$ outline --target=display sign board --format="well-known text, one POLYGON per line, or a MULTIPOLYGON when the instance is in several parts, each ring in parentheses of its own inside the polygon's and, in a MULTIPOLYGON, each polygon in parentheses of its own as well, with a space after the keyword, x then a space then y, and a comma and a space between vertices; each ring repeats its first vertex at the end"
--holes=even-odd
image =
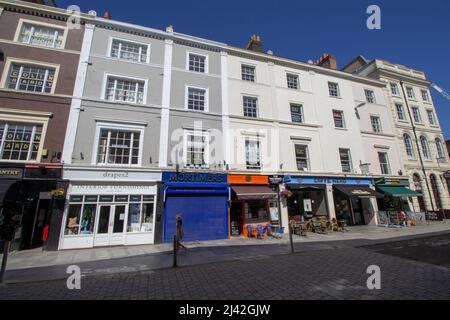
POLYGON ((283 181, 288 184, 319 184, 324 185, 322 184, 337 185, 364 185, 368 186, 372 184, 372 179, 368 178, 356 178, 334 177, 315 177, 313 176, 309 177, 289 176, 285 176, 283 181))
POLYGON ((409 186, 409 182, 408 179, 400 179, 384 178, 380 178, 375 181, 376 185, 380 185, 399 186, 409 186))
POLYGON ((188 183, 197 184, 226 183, 227 181, 227 174, 203 173, 176 172, 164 172, 162 175, 162 181, 165 183, 188 183))
POLYGON ((251 185, 249 184, 256 185, 268 185, 269 183, 269 177, 267 176, 255 175, 228 175, 228 183, 231 184, 236 184, 251 185))
POLYGON ((0 166, 0 179, 14 179, 21 180, 23 177, 23 169, 21 168, 1 168, 0 166))

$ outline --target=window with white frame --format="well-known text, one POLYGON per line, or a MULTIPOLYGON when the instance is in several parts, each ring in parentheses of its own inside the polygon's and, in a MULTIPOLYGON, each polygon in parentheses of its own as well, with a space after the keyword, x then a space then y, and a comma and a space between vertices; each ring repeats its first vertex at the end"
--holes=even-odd
POLYGON ((407 96, 410 100, 411 99, 415 100, 415 95, 414 91, 412 87, 406 87, 407 92, 407 96))
POLYGON ((412 107, 413 117, 415 122, 417 123, 421 123, 422 121, 421 114, 420 116, 420 111, 418 107, 412 107))
POLYGON ((63 48, 63 41, 65 32, 64 29, 57 28, 30 23, 23 23, 19 34, 18 41, 26 44, 45 47, 50 48, 63 48))
POLYGON ((250 97, 244 96, 243 99, 243 111, 244 117, 257 118, 258 116, 258 111, 257 113, 258 105, 258 99, 254 97, 250 97))
POLYGON ((287 77, 287 86, 289 89, 293 89, 298 90, 299 88, 299 76, 294 74, 289 74, 288 72, 287 77))
POLYGON ((246 81, 255 82, 255 72, 256 68, 253 66, 246 65, 242 65, 241 68, 242 80, 246 81))
POLYGON ((133 233, 152 232, 153 230, 154 213, 155 201, 155 197, 150 195, 146 195, 142 196, 138 195, 132 195, 129 197, 130 201, 128 209, 128 214, 127 233, 133 233))
POLYGON ((386 175, 390 174, 390 166, 388 156, 389 155, 385 152, 378 152, 378 156, 381 170, 381 174, 386 175))
POLYGON ((188 87, 187 107, 189 110, 198 111, 206 111, 206 90, 197 88, 188 87))
POLYGON ((395 96, 399 95, 398 85, 395 83, 390 83, 391 91, 392 95, 397 95, 395 96))
POLYGON ((404 140, 405 148, 408 158, 409 159, 413 159, 415 158, 414 154, 414 150, 412 140, 409 134, 404 134, 403 138, 404 140))
POLYGON ((206 56, 197 54, 189 53, 188 61, 189 71, 193 71, 196 72, 203 73, 207 72, 206 66, 207 60, 206 56))
POLYGON ((297 169, 300 171, 309 171, 309 163, 308 150, 308 146, 306 145, 296 144, 295 146, 295 150, 297 169))
POLYGON ((406 120, 406 119, 403 106, 402 104, 398 104, 394 105, 396 106, 396 111, 398 119, 399 120, 403 121, 406 120))
POLYGON ((105 99, 110 101, 143 104, 144 102, 144 95, 145 81, 129 79, 121 78, 112 76, 108 76, 106 88, 105 99))
POLYGON ((43 129, 43 124, 37 124, 14 122, 10 122, 0 121, 0 160, 11 161, 36 161, 37 159, 42 139, 43 129))
POLYGON ((137 130, 101 127, 100 130, 97 154, 97 164, 114 165, 140 165, 142 130, 137 130))
POLYGON ((142 44, 116 39, 112 39, 111 49, 110 56, 117 59, 135 62, 148 63, 148 56, 149 46, 146 44, 142 44))
POLYGON ((446 160, 447 157, 446 156, 444 147, 442 142, 441 139, 437 138, 435 139, 435 143, 439 160, 442 160, 440 161, 446 160))
POLYGON ((247 169, 257 169, 257 170, 261 169, 261 158, 260 141, 247 138, 245 141, 246 164, 247 169))
POLYGON ((209 132, 200 132, 189 130, 185 130, 185 154, 184 152, 185 159, 185 167, 207 167, 209 164, 209 132))
POLYGON ((422 99, 424 102, 428 102, 430 101, 428 91, 424 90, 421 90, 422 99))
POLYGON ((338 83, 332 82, 328 82, 329 94, 332 97, 340 97, 340 94, 339 87, 338 83))
POLYGON ((427 110, 427 114, 430 125, 436 125, 436 121, 434 113, 432 110, 427 110))
POLYGON ((430 159, 431 159, 430 151, 428 141, 426 137, 425 136, 421 136, 420 139, 420 141, 422 149, 422 153, 425 159, 429 160, 430 159))
POLYGON ((352 163, 351 158, 350 149, 340 148, 339 151, 340 158, 342 170, 345 173, 351 173, 352 171, 352 163))
POLYGON ((34 65, 28 64, 24 64, 13 62, 11 65, 7 81, 7 88, 15 90, 34 92, 41 93, 51 93, 54 86, 54 84, 56 69, 43 66, 34 65))
POLYGON ((371 116, 370 117, 371 123, 373 132, 377 133, 381 133, 382 131, 381 120, 379 116, 373 116, 375 115, 371 116))
POLYGON ((303 109, 303 105, 299 104, 292 104, 291 102, 290 106, 291 112, 291 118, 292 122, 297 123, 304 123, 303 109))
POLYGON ((375 95, 373 90, 370 90, 366 89, 365 91, 366 101, 369 103, 375 103, 375 95))
POLYGON ((333 110, 333 115, 335 128, 345 128, 344 112, 339 110, 333 110))

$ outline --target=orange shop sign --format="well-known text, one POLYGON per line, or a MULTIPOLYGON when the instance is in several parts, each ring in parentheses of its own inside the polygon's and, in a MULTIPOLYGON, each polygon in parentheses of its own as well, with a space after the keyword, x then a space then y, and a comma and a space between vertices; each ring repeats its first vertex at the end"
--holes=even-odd
POLYGON ((231 184, 245 184, 268 185, 269 183, 269 176, 253 175, 228 175, 228 183, 231 184))

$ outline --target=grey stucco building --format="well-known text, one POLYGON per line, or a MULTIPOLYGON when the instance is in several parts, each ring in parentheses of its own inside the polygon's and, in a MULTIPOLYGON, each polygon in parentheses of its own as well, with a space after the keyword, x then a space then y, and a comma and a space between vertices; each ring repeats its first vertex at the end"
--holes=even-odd
MULTIPOLYGON (((162 173, 168 171, 193 170, 220 171, 225 169, 224 160, 222 128, 226 126, 223 109, 222 88, 227 78, 221 74, 226 62, 225 45, 175 33, 171 27, 162 31, 95 17, 86 26, 83 44, 63 157, 64 167, 64 178, 70 181, 59 249, 86 248, 100 246, 150 244, 161 241, 165 225, 165 205, 171 198, 166 196, 166 187, 162 185, 162 173)), ((175 216, 175 212, 166 213, 175 216)))

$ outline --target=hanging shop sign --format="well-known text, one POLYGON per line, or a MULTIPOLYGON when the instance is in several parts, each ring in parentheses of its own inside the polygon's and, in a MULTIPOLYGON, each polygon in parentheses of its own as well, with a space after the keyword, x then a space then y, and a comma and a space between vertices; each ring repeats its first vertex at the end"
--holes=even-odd
POLYGON ((283 180, 285 184, 302 184, 315 185, 313 184, 322 185, 326 184, 333 185, 365 185, 367 186, 372 184, 372 179, 368 178, 356 178, 334 177, 315 177, 313 176, 309 177, 289 176, 285 176, 283 180))
POLYGON ((277 176, 273 176, 269 177, 269 183, 272 184, 281 184, 283 181, 283 177, 277 176))

